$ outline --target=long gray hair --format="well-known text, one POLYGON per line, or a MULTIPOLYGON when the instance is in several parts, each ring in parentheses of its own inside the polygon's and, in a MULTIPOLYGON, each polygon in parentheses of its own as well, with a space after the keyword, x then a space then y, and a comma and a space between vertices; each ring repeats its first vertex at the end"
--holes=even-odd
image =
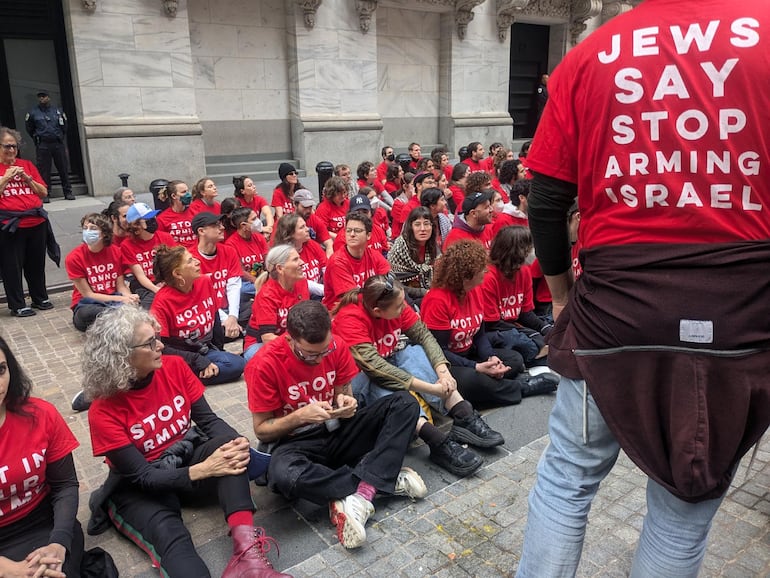
POLYGON ((108 398, 120 391, 127 391, 130 387, 130 383, 136 376, 136 370, 130 363, 131 347, 136 329, 145 322, 156 328, 158 324, 152 315, 136 306, 126 304, 114 309, 110 309, 101 314, 86 332, 86 340, 81 360, 83 375, 83 390, 87 399, 108 398))

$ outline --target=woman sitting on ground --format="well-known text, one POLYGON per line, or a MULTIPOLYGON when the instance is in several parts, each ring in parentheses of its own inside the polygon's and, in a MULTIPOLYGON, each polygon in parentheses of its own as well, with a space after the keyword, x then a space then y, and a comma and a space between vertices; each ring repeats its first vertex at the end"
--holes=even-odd
POLYGON ((392 237, 395 238, 400 235, 404 222, 408 216, 405 208, 415 194, 415 188, 413 182, 414 178, 414 174, 408 172, 404 174, 402 186, 399 193, 394 200, 391 210, 391 225, 392 237))
POLYGON ((289 163, 280 163, 278 171, 280 182, 274 189, 271 204, 275 211, 275 221, 279 221, 284 214, 291 214, 296 210, 293 201, 293 196, 296 191, 307 188, 299 181, 297 169, 289 163))
POLYGON ((274 246, 285 245, 292 245, 300 256, 304 278, 307 282, 311 295, 319 298, 323 296, 323 278, 327 265, 327 259, 325 251, 319 243, 311 239, 309 231, 304 219, 295 213, 284 217, 278 221, 273 240, 274 246))
POLYGON ((79 499, 78 484, 72 453, 79 443, 55 407, 42 399, 30 397, 32 384, 5 340, 0 337, 0 451, 4 465, 0 494, 0 564, 0 576, 42 576, 60 578, 79 575, 84 544, 82 529, 76 517, 79 499))
POLYGON ((256 292, 255 283, 257 276, 261 273, 268 250, 267 242, 262 234, 263 226, 256 212, 248 207, 239 207, 231 212, 227 219, 226 228, 230 228, 235 232, 226 240, 225 244, 233 248, 239 256, 242 267, 242 274, 241 295, 248 295, 253 298, 256 292))
POLYGON ((125 304, 138 304, 139 296, 131 293, 123 278, 122 257, 120 249, 112 245, 112 232, 111 225, 105 216, 97 213, 92 213, 84 216, 81 221, 83 243, 79 245, 68 254, 65 260, 65 268, 74 285, 71 306, 73 313, 73 326, 83 333, 107 307, 125 304))
POLYGON ((458 384, 458 389, 465 399, 476 405, 506 405, 517 404, 524 397, 552 392, 556 389, 558 381, 553 375, 546 374, 530 377, 521 373, 524 369, 523 357, 510 349, 493 348, 484 329, 483 321, 484 313, 483 296, 479 288, 486 272, 487 256, 483 246, 476 241, 462 240, 451 245, 437 261, 434 270, 433 285, 424 298, 421 305, 421 315, 426 325, 432 332, 451 364, 450 370, 458 384))
POLYGON ((134 204, 136 200, 134 192, 128 187, 119 187, 113 195, 113 201, 120 201, 129 205, 134 204))
POLYGON ((274 219, 272 209, 265 199, 258 194, 253 180, 249 176, 241 176, 233 177, 234 192, 234 196, 239 200, 241 207, 247 207, 255 211, 263 225, 261 233, 268 239, 272 233, 274 224, 274 219))
POLYGON ((266 270, 263 274, 262 285, 256 297, 244 340, 244 358, 247 362, 263 345, 275 339, 286 331, 286 321, 289 309, 298 302, 310 298, 308 284, 304 277, 301 257, 292 245, 278 245, 269 250, 266 260, 266 270))
POLYGON ((126 216, 130 205, 121 201, 112 201, 107 208, 103 210, 101 214, 107 218, 111 222, 112 238, 112 244, 117 247, 129 236, 128 229, 128 224, 126 220, 126 216))
POLYGON ((431 215, 437 234, 437 242, 439 247, 443 246, 446 239, 452 227, 452 222, 446 213, 447 203, 444 193, 438 187, 433 187, 424 190, 421 195, 421 205, 430 210, 431 215))
POLYGON ((133 307, 122 307, 100 317, 87 333, 82 363, 86 396, 94 400, 88 415, 94 456, 105 456, 110 471, 107 482, 91 496, 92 518, 88 529, 92 533, 103 531, 113 522, 117 530, 145 551, 163 576, 175 578, 210 577, 210 572, 198 554, 181 516, 181 504, 196 504, 218 495, 233 542, 233 555, 223 573, 223 578, 250 576, 278 577, 287 575, 275 572, 265 556, 273 540, 253 525, 253 507, 246 470, 250 459, 249 442, 213 412, 205 399, 203 386, 181 358, 162 354, 165 346, 158 336, 159 325, 149 313, 133 307))
POLYGON ((500 230, 494 240, 490 251, 488 271, 481 286, 485 308, 484 318, 486 331, 493 346, 513 349, 521 354, 527 367, 544 364, 547 353, 545 337, 553 326, 535 315, 534 308, 532 277, 526 262, 533 252, 533 241, 529 229, 521 226, 509 226, 500 230))
POLYGON ((385 189, 391 196, 393 198, 398 195, 403 183, 404 171, 400 164, 394 163, 389 166, 386 172, 386 181, 384 185, 385 189))
POLYGON ((431 213, 427 208, 421 206, 413 209, 410 213, 399 237, 394 240, 388 258, 393 271, 403 283, 406 292, 412 300, 419 304, 431 286, 433 275, 433 265, 439 253, 437 241, 437 235, 431 213))
POLYGON ((324 185, 323 190, 323 200, 318 206, 315 211, 316 216, 327 230, 329 235, 332 240, 336 239, 339 233, 345 229, 345 217, 350 207, 350 200, 347 196, 347 188, 344 180, 340 177, 333 176, 328 179, 324 185))
POLYGON ((168 207, 157 215, 158 230, 170 234, 178 244, 187 246, 195 242, 198 238, 192 230, 191 224, 194 213, 190 206, 192 202, 192 196, 186 183, 178 180, 172 180, 158 191, 158 200, 168 203, 168 207))
POLYGON ((470 173, 470 168, 467 164, 460 162, 454 166, 451 179, 448 187, 451 192, 451 199, 448 199, 449 211, 455 215, 461 211, 462 204, 465 197, 465 186, 467 178, 470 173))
POLYGON ((192 194, 193 200, 190 206, 193 215, 205 211, 211 212, 217 215, 221 214, 221 208, 220 203, 215 200, 218 194, 217 188, 213 180, 207 177, 203 177, 197 181, 193 188, 192 194))
POLYGON ((159 323, 159 334, 165 346, 165 353, 182 357, 206 386, 235 381, 240 378, 245 366, 243 358, 224 350, 224 334, 219 318, 216 293, 211 278, 207 275, 201 275, 200 262, 185 248, 180 246, 170 247, 162 245, 157 249, 154 261, 155 276, 165 284, 157 293, 151 308, 152 313, 159 323))
POLYGON ((396 391, 405 390, 418 393, 432 408, 453 418, 454 423, 449 436, 430 423, 428 414, 423 410, 416 426, 416 433, 430 448, 430 459, 455 475, 466 476, 480 467, 484 461, 474 452, 463 448, 457 441, 485 448, 504 444, 503 436, 491 429, 457 390, 457 385, 449 370, 449 364, 435 339, 413 310, 406 305, 404 289, 392 274, 370 277, 361 289, 353 290, 345 294, 334 312, 333 332, 344 337, 358 366, 363 371, 352 380, 353 393, 365 406, 396 391), (404 347, 400 336, 407 336, 411 344, 404 347))

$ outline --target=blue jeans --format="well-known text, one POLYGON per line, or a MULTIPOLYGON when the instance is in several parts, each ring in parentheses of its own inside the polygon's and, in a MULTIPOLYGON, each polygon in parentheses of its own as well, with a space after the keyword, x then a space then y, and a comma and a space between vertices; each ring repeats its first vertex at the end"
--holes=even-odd
MULTIPOLYGON (((439 378, 421 346, 417 345, 409 345, 402 350, 396 352, 388 358, 389 362, 417 378, 430 383, 436 383, 439 378)), ((381 398, 393 394, 394 390, 383 388, 371 381, 364 372, 359 372, 351 383, 354 395, 364 406, 369 405, 381 398)), ((430 406, 443 414, 447 414, 442 399, 437 396, 426 393, 418 393, 430 406)), ((421 417, 427 417, 421 407, 421 417)))
MULTIPOLYGON (((572 577, 576 574, 582 551, 588 514, 599 485, 615 464, 620 448, 601 415, 591 395, 587 394, 587 444, 583 439, 583 398, 584 382, 562 377, 549 421, 550 442, 538 463, 537 480, 529 496, 529 512, 522 555, 516 576, 520 578, 572 577)), ((678 499, 654 481, 647 479, 647 512, 630 574, 631 578, 695 578, 705 555, 707 537, 713 517, 723 498, 693 504, 678 499)))
POLYGON ((248 362, 264 344, 263 342, 255 342, 246 349, 243 354, 243 357, 246 362, 248 362))
POLYGON ((524 360, 525 365, 529 365, 536 358, 541 348, 529 337, 517 329, 509 329, 502 331, 495 331, 487 332, 488 339, 493 348, 501 348, 514 350, 521 354, 524 360))
POLYGON ((243 357, 224 351, 219 351, 212 348, 206 355, 210 362, 216 364, 219 369, 219 373, 215 376, 201 380, 204 385, 215 385, 237 381, 243 373, 246 362, 243 357))

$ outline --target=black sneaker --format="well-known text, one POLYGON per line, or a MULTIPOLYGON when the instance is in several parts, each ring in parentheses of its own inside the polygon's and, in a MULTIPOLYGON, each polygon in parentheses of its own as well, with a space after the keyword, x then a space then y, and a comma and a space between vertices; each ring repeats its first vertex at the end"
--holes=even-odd
POLYGON ((459 477, 464 477, 474 472, 482 466, 484 460, 472 450, 463 447, 448 437, 443 443, 436 447, 431 449, 430 456, 430 460, 434 462, 449 472, 459 477))
POLYGON ((35 311, 28 307, 25 307, 14 310, 11 311, 12 316, 19 317, 29 317, 37 315, 35 311))
POLYGON ((80 390, 72 400, 71 405, 73 411, 78 412, 86 411, 90 408, 91 402, 86 399, 83 390, 80 390))
POLYGON ((464 443, 483 448, 489 448, 502 445, 505 441, 502 435, 488 426, 478 412, 474 411, 473 415, 466 419, 455 419, 450 433, 450 437, 457 442, 464 443))
POLYGON ((44 198, 43 196, 42 202, 46 204, 50 203, 50 199, 48 195, 47 194, 44 198))
POLYGON ((547 394, 556 391, 559 382, 559 378, 557 375, 550 373, 545 373, 532 377, 528 377, 526 380, 526 384, 521 386, 521 394, 523 398, 538 395, 547 394))
POLYGON ((31 307, 40 310, 49 310, 54 308, 54 306, 51 302, 51 301, 47 299, 43 301, 38 303, 34 302, 32 302, 31 307))
POLYGON ((64 195, 65 200, 76 200, 76 199, 75 195, 71 192, 65 192, 64 195))

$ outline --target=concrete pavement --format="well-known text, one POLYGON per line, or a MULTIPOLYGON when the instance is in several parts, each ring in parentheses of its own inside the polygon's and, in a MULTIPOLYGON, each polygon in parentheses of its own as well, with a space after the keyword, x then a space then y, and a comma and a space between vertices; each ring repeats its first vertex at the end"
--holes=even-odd
MULTIPOLYGON (((421 472, 430 491, 427 499, 414 503, 402 498, 378 499, 375 503, 377 510, 367 529, 369 543, 357 551, 345 551, 338 543, 325 508, 302 501, 291 504, 264 488, 251 487, 257 510, 255 518, 279 542, 280 554, 275 566, 298 577, 393 576, 415 577, 422 576, 460 577, 513 576, 518 562, 527 512, 526 497, 534 481, 536 463, 546 442, 546 419, 553 402, 553 395, 527 399, 519 406, 495 409, 487 413, 488 422, 506 436, 506 445, 485 453, 486 465, 470 478, 457 479, 427 461, 427 447, 419 445, 410 450, 406 463, 421 472)), ((73 414, 68 403, 80 387, 79 358, 84 338, 72 328, 68 292, 53 295, 55 309, 27 319, 15 319, 0 311, 0 331, 7 338, 34 382, 34 394, 55 403, 82 444, 74 453, 81 484, 80 521, 88 521, 87 499, 91 491, 102 483, 107 468, 92 455, 86 414, 73 414)), ((714 523, 702 577, 770 577, 770 444, 765 440, 749 473, 746 458, 714 523)), ((603 485, 593 506, 579 577, 627 576, 645 509, 645 476, 623 455, 603 485)), ((183 514, 194 540, 214 576, 219 576, 230 555, 230 542, 221 512, 216 506, 186 508, 183 514)), ((251 435, 251 420, 246 404, 245 383, 241 382, 208 388, 206 396, 216 412, 244 434, 251 435)), ((103 535, 86 539, 87 548, 100 545, 112 553, 122 576, 145 578, 158 575, 139 550, 110 530, 103 535)))

